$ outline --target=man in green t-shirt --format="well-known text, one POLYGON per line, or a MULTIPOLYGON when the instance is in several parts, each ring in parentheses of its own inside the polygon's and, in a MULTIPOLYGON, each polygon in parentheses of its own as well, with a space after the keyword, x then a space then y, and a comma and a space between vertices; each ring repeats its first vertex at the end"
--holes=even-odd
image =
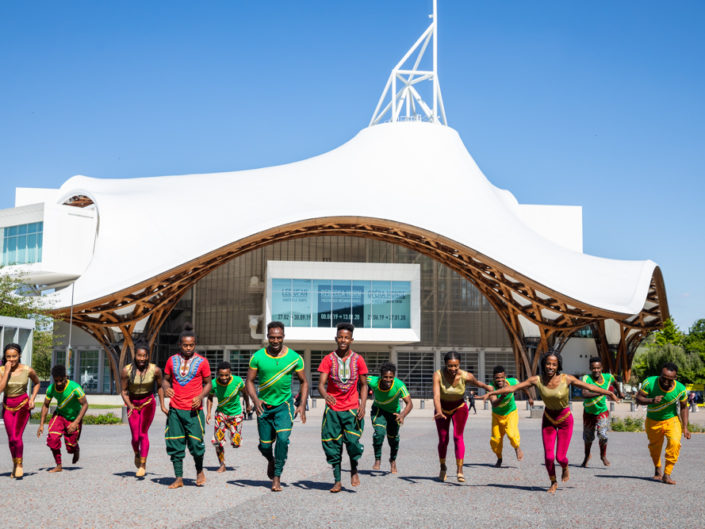
POLYGON ((635 398, 641 405, 647 405, 647 414, 645 428, 649 443, 648 447, 654 464, 654 474, 653 478, 667 484, 673 484, 677 483, 671 478, 672 470, 678 459, 681 443, 681 434, 688 440, 691 436, 688 426, 689 418, 686 387, 676 380, 678 368, 675 364, 668 362, 662 366, 661 375, 649 377, 645 380, 635 398), (662 475, 661 468, 661 454, 664 438, 667 442, 665 454, 665 467, 662 475), (680 419, 677 413, 680 407, 680 419))
POLYGON ((83 418, 89 406, 83 390, 80 385, 73 381, 68 380, 65 365, 55 365, 51 371, 53 382, 48 388, 41 412, 39 428, 37 434, 38 439, 42 435, 50 404, 55 397, 57 401, 57 406, 49 425, 49 431, 47 439, 47 445, 51 450, 56 463, 56 467, 48 471, 53 473, 62 471, 61 445, 61 437, 63 436, 67 452, 73 455, 72 464, 78 463, 80 455, 80 448, 78 443, 80 436, 83 418))
POLYGON ((294 351, 283 345, 284 335, 284 324, 274 320, 267 325, 267 337, 269 345, 265 348, 259 350, 251 357, 246 383, 246 389, 253 402, 257 416, 258 430, 260 440, 258 448, 268 462, 267 475, 272 481, 271 490, 275 492, 281 491, 281 476, 288 453, 289 439, 295 416, 300 414, 302 423, 306 422, 305 408, 308 395, 308 383, 305 375, 303 358, 294 351), (295 410, 291 391, 292 371, 300 381, 300 405, 295 410), (255 378, 259 379, 259 388, 255 389, 255 378))
POLYGON ((410 395, 404 383, 400 379, 395 378, 396 366, 391 363, 384 363, 380 369, 380 377, 367 375, 369 389, 373 390, 374 400, 371 410, 372 425, 374 429, 373 444, 375 459, 373 470, 380 470, 382 450, 386 435, 390 448, 390 467, 392 475, 397 473, 396 459, 399 447, 399 433, 400 427, 413 407, 410 395), (405 406, 400 413, 400 400, 404 400, 405 406))
POLYGON ((212 382, 212 389, 208 396, 206 422, 210 424, 214 396, 218 401, 215 416, 214 434, 211 442, 215 447, 220 466, 217 472, 221 473, 226 471, 225 458, 226 433, 229 434, 231 446, 239 448, 242 436, 242 424, 244 416, 240 398, 244 398, 246 409, 248 413, 252 410, 242 377, 232 375, 230 363, 223 361, 217 367, 217 377, 212 382))
MULTIPOLYGON (((599 440, 600 456, 604 465, 609 467, 610 463, 606 457, 609 425, 609 410, 605 396, 595 392, 583 389, 582 392, 584 409, 583 418, 583 438, 585 447, 584 458, 581 466, 586 467, 590 457, 591 448, 596 433, 599 440)), ((594 356, 589 359, 590 374, 583 375, 582 381, 589 384, 595 385, 603 389, 609 390, 611 385, 615 389, 615 393, 619 398, 623 398, 614 376, 608 373, 603 373, 603 367, 600 357, 594 356)))
MULTIPOLYGON (((520 447, 520 434, 518 428, 518 413, 513 393, 489 397, 492 405, 492 426, 490 444, 492 450, 497 456, 496 468, 501 467, 503 459, 503 439, 506 435, 515 451, 518 461, 523 460, 523 453, 520 447)), ((493 368, 493 382, 489 384, 493 390, 500 389, 506 386, 515 386, 519 381, 515 378, 506 376, 505 367, 498 365, 493 368)), ((530 405, 533 406, 533 399, 528 390, 524 390, 528 397, 530 405)))

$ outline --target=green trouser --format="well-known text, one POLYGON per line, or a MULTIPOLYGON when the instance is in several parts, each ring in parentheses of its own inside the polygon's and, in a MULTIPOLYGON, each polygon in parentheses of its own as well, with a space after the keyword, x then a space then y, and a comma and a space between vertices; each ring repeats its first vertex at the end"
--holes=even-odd
POLYGON ((258 447, 263 456, 269 460, 274 459, 275 463, 274 471, 274 475, 280 477, 282 473, 288 454, 289 439, 293 425, 295 410, 292 398, 277 406, 271 407, 262 402, 263 412, 257 419, 259 437, 260 441, 258 447))
POLYGON ((351 463, 351 471, 356 471, 357 463, 363 452, 363 447, 360 441, 364 426, 364 420, 357 419, 357 410, 335 411, 326 406, 322 422, 321 436, 323 449, 328 463, 333 466, 335 482, 341 481, 341 465, 343 448, 345 444, 351 463))
POLYGON ((375 459, 380 461, 382 454, 382 450, 385 436, 387 437, 390 448, 390 461, 395 461, 397 456, 400 441, 399 436, 400 426, 396 419, 394 413, 383 410, 374 405, 371 410, 372 424, 374 429, 373 438, 373 443, 375 459))
POLYGON ((185 456, 185 450, 187 446, 194 460, 197 473, 201 472, 203 467, 203 459, 205 451, 204 434, 204 417, 203 410, 182 410, 171 407, 168 414, 165 435, 165 440, 167 452, 171 459, 176 477, 183 477, 183 460, 185 456))

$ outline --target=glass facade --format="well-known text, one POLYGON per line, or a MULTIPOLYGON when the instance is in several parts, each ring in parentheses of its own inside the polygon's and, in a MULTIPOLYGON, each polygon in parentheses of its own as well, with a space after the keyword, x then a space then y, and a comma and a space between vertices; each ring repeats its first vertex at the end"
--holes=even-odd
MULTIPOLYGON (((421 273, 420 295, 421 323, 420 341, 412 345, 366 344, 355 348, 365 359, 371 372, 376 372, 384 361, 396 361, 399 377, 406 382, 415 398, 431 398, 433 371, 440 366, 442 355, 450 349, 465 351, 461 367, 488 381, 495 363, 501 361, 509 373, 516 373, 510 339, 499 317, 484 296, 466 279, 433 259, 401 246, 365 238, 338 236, 323 236, 281 242, 251 251, 223 265, 199 281, 179 302, 163 326, 158 339, 155 360, 162 367, 168 356, 176 352, 178 335, 185 321, 194 322, 200 351, 217 350, 233 365, 233 371, 244 379, 251 354, 262 346, 262 341, 251 336, 248 316, 264 314, 266 293, 263 287, 268 261, 311 261, 337 263, 419 264, 421 273)), ((407 324, 399 317, 407 312, 408 287, 401 281, 386 281, 379 285, 370 281, 306 280, 276 277, 284 281, 271 285, 277 292, 282 310, 273 311, 290 327, 322 325, 332 328, 341 318, 362 317, 362 328, 367 315, 372 326, 378 325, 393 329, 407 324)), ((305 357, 312 395, 317 396, 318 374, 316 370, 323 356, 334 347, 332 332, 329 343, 290 343, 291 347, 305 357)), ((256 332, 263 333, 262 324, 256 332)))
POLYGON ((273 278, 271 282, 272 286, 272 319, 282 321, 286 326, 305 327, 332 328, 343 322, 351 322, 358 328, 411 328, 411 281, 368 281, 350 280, 273 278))
POLYGON ((99 388, 99 373, 100 351, 96 350, 86 350, 80 352, 79 358, 78 381, 86 393, 97 393, 99 388))
POLYGON ((42 261, 43 229, 43 222, 25 224, 2 228, 2 239, 3 243, 2 260, 1 264, 4 266, 22 264, 30 264, 42 261))

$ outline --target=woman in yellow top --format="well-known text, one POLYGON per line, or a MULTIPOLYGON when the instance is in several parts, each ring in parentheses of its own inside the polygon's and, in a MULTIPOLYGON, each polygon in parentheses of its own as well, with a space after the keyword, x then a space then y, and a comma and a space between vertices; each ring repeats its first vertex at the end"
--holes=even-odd
POLYGON ((453 422, 453 435, 457 468, 457 480, 464 483, 463 464, 465 449, 463 433, 468 416, 468 408, 464 399, 466 388, 466 382, 491 392, 491 387, 477 380, 472 373, 460 370, 460 355, 455 351, 448 351, 444 357, 445 368, 436 371, 433 376, 433 393, 435 413, 434 417, 436 424, 439 438, 438 451, 440 462, 440 470, 439 479, 445 482, 447 469, 446 464, 446 456, 449 440, 450 426, 453 422))
POLYGON ((157 385, 161 411, 168 415, 164 402, 164 391, 162 387, 162 370, 150 361, 150 347, 147 343, 137 342, 135 346, 134 361, 123 368, 121 375, 122 391, 122 397, 127 408, 128 422, 131 430, 132 438, 131 442, 134 453, 134 463, 137 468, 136 477, 144 477, 146 473, 146 464, 150 446, 148 432, 153 420, 156 409, 156 402, 154 396, 154 386, 157 385))
POLYGON ((22 436, 30 416, 30 412, 34 407, 34 403, 40 387, 39 380, 34 370, 30 367, 20 363, 21 353, 21 346, 11 342, 4 347, 4 353, 0 370, 0 392, 4 392, 3 405, 3 412, 2 416, 7 434, 13 465, 12 478, 21 478, 23 474, 23 443, 22 436), (29 379, 33 384, 33 390, 30 398, 27 393, 29 379))
POLYGON ((533 376, 522 382, 511 386, 507 385, 500 389, 492 391, 483 396, 483 400, 494 395, 501 395, 510 393, 533 386, 537 388, 544 405, 544 413, 542 423, 542 434, 545 456, 545 465, 551 481, 551 485, 547 492, 555 493, 557 486, 554 457, 562 467, 562 481, 569 481, 569 474, 567 453, 573 429, 573 418, 569 405, 569 386, 574 385, 582 389, 605 395, 616 402, 619 400, 612 392, 591 384, 586 383, 571 375, 562 374, 562 360, 560 354, 555 352, 547 352, 541 359, 541 375, 533 376))

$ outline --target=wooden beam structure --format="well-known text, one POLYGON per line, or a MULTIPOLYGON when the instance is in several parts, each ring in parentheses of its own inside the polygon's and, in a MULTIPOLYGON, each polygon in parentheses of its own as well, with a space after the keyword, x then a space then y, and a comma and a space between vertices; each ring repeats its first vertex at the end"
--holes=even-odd
MULTIPOLYGON (((656 267, 643 309, 636 315, 619 314, 581 303, 547 287, 474 250, 435 233, 413 226, 376 218, 352 217, 328 217, 302 221, 277 227, 234 242, 126 289, 73 307, 73 323, 93 336, 107 350, 115 380, 119 380, 119 372, 132 356, 134 347, 133 338, 136 329, 141 328, 141 338, 153 344, 164 321, 184 293, 203 277, 227 262, 258 248, 286 240, 319 236, 352 236, 369 238, 403 246, 430 257, 458 273, 479 289, 496 311, 509 334, 519 375, 523 377, 537 373, 540 355, 551 349, 561 350, 570 336, 579 329, 590 326, 595 334, 599 352, 612 372, 619 373, 628 380, 634 353, 641 340, 649 333, 660 328, 669 315, 664 285, 660 270, 656 267), (610 319, 618 323, 620 330, 619 343, 611 344, 607 341, 604 322, 610 319), (538 330, 538 336, 529 339, 523 330, 527 325, 538 330), (613 345, 617 354, 612 359, 610 349, 613 345)), ((70 307, 53 311, 54 317, 68 321, 70 307)))

